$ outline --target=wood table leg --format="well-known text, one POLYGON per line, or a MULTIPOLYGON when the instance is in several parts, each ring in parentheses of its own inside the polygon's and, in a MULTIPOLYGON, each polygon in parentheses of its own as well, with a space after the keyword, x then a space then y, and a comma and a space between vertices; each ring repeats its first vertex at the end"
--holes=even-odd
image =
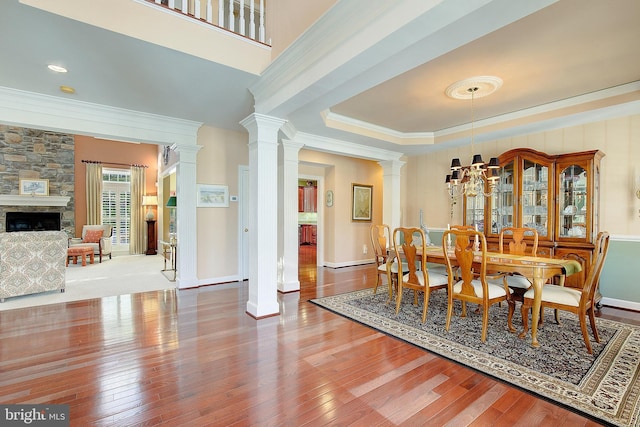
POLYGON ((545 280, 543 276, 542 268, 538 267, 534 267, 533 287, 534 291, 534 297, 532 309, 532 347, 540 347, 539 343, 537 339, 537 332, 540 313, 541 300, 542 288, 544 284, 545 280))

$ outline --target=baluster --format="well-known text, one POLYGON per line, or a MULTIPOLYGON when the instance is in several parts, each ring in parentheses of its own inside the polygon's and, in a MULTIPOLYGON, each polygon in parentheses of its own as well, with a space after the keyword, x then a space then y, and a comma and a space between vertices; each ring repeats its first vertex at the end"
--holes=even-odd
POLYGON ((264 43, 265 41, 265 37, 264 16, 264 0, 260 0, 260 18, 259 37, 259 41, 264 43))
POLYGON ((246 32, 245 28, 244 7, 244 0, 240 0, 239 9, 239 34, 244 36, 246 32))
POLYGON ((181 9, 182 13, 187 14, 188 12, 188 0, 183 0, 181 1, 182 5, 181 9))
POLYGON ((161 4, 161 1, 163 0, 155 0, 156 5, 157 4, 161 4))
POLYGON ((206 13, 206 18, 207 22, 212 24, 213 22, 213 9, 211 0, 207 0, 206 13))
POLYGON ((218 5, 218 25, 223 28, 225 28, 224 23, 224 2, 223 0, 219 0, 218 5))
POLYGON ((235 1, 231 0, 229 2, 229 16, 228 29, 231 31, 235 31, 235 27, 234 10, 234 2, 235 1))
POLYGON ((198 19, 201 19, 201 0, 194 0, 194 17, 198 19))
POLYGON ((254 12, 255 14, 254 0, 250 0, 250 15, 249 22, 250 20, 249 29, 250 34, 249 35, 251 39, 255 40, 255 23, 254 12))
POLYGON ((175 0, 169 0, 168 3, 168 7, 175 10, 176 9, 175 4, 175 0))

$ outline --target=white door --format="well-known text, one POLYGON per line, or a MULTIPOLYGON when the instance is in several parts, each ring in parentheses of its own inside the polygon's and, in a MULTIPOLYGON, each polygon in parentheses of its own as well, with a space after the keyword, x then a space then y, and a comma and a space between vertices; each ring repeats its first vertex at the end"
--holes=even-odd
POLYGON ((240 192, 239 197, 239 226, 239 240, 240 244, 239 251, 239 264, 240 280, 247 280, 249 277, 249 200, 250 195, 249 180, 249 168, 246 166, 239 166, 239 188, 240 192))

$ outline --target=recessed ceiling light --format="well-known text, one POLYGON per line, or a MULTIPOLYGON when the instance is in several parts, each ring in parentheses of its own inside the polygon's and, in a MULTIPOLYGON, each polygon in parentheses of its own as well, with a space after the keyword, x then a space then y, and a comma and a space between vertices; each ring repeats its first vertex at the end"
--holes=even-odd
POLYGON ((52 64, 49 64, 48 67, 51 70, 55 72, 64 73, 68 72, 67 71, 67 69, 61 66, 52 64))
POLYGON ((74 94, 75 93, 75 89, 73 87, 67 86, 62 85, 61 87, 60 85, 60 90, 64 93, 70 94, 74 94))

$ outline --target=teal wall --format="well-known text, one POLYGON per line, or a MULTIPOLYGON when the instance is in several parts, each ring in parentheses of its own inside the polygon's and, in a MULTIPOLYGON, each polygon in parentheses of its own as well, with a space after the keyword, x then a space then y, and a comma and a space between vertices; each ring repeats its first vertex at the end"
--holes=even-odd
MULTIPOLYGON (((635 303, 640 303, 640 279, 635 275, 640 275, 640 242, 634 241, 620 241, 610 240, 609 248, 601 276, 600 281, 600 291, 603 297, 635 303)), ((442 231, 430 230, 429 234, 433 244, 438 245, 442 245, 442 231)))
POLYGON ((637 275, 640 270, 636 270, 640 265, 640 242, 610 240, 609 248, 601 276, 600 283, 600 291, 604 297, 627 301, 636 303, 640 303, 640 284, 637 275))

